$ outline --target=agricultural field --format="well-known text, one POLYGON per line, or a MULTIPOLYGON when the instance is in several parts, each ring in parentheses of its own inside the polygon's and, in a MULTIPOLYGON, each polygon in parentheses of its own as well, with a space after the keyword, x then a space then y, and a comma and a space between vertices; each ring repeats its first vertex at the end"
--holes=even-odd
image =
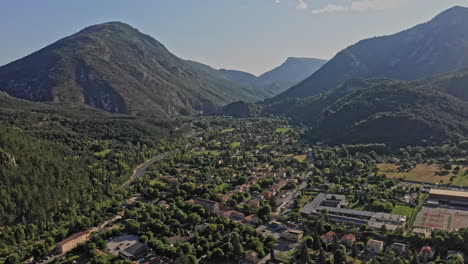
POLYGON ((307 155, 305 154, 301 155, 299 155, 293 156, 293 158, 300 162, 303 162, 307 157, 307 155))
POLYGON ((239 148, 241 144, 241 142, 232 142, 230 146, 232 149, 239 148))
POLYGON ((282 128, 277 128, 275 132, 278 133, 285 133, 293 129, 290 127, 284 127, 282 128))
POLYGON ((466 167, 462 168, 462 169, 458 175, 455 174, 451 171, 446 171, 442 169, 435 164, 420 164, 411 170, 406 172, 402 172, 398 171, 399 166, 394 164, 388 163, 382 163, 377 165, 381 172, 385 173, 388 178, 403 178, 404 180, 420 182, 429 183, 435 183, 450 184, 450 180, 452 176, 457 176, 452 184, 461 185, 468 185, 468 177, 466 167))
POLYGON ((221 133, 225 133, 232 132, 236 129, 234 128, 228 128, 223 130, 222 129, 221 133))

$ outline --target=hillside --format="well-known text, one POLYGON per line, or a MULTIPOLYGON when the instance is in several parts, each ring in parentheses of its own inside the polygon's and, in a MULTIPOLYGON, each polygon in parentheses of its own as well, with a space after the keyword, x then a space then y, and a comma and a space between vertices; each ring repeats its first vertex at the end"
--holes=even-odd
POLYGON ((217 106, 240 100, 252 101, 258 98, 253 91, 229 81, 208 66, 183 60, 170 53, 161 43, 126 24, 118 22, 112 22, 88 27, 73 35, 60 40, 28 56, 0 68, 0 89, 15 97, 35 101, 75 104, 84 104, 111 112, 137 115, 151 115, 163 118, 167 118, 211 109, 217 106))
POLYGON ((262 99, 276 95, 282 92, 310 76, 327 62, 324 60, 312 58, 299 58, 289 57, 283 64, 257 77, 254 75, 246 72, 222 69, 218 71, 224 74, 226 78, 234 82, 260 92, 262 99))
POLYGON ((117 189, 118 185, 127 180, 136 165, 164 150, 169 145, 167 140, 171 135, 171 145, 178 141, 175 133, 170 133, 176 124, 172 124, 115 114, 87 107, 70 106, 51 103, 38 103, 12 98, 0 92, 0 173, 2 180, 0 187, 0 225, 22 224, 40 221, 53 218, 57 221, 65 221, 66 214, 73 215, 73 211, 64 212, 65 205, 82 210, 97 210, 89 206, 89 201, 101 202, 109 199, 117 189))
POLYGON ((401 146, 422 143, 422 141, 438 142, 450 138, 468 134, 468 103, 452 96, 432 89, 428 89, 412 87, 404 83, 390 82, 356 91, 344 97, 323 111, 313 127, 310 135, 312 139, 338 144, 368 143, 373 142, 401 146))
POLYGON ((434 141, 442 141, 449 138, 463 136, 468 132, 468 105, 466 93, 468 74, 468 70, 462 70, 415 81, 406 82, 387 79, 369 79, 365 80, 355 79, 349 80, 339 87, 318 95, 304 98, 290 98, 278 101, 273 100, 255 104, 238 102, 229 105, 224 108, 224 114, 243 117, 254 116, 286 116, 310 127, 309 139, 313 141, 324 141, 331 144, 372 143, 376 142, 397 145, 420 144, 423 140, 434 141))
POLYGON ((393 35, 372 38, 361 41, 341 51, 320 69, 307 79, 276 97, 276 101, 288 98, 312 96, 335 88, 347 80, 354 78, 388 78, 400 80, 414 80, 463 68, 468 66, 468 32, 465 27, 468 23, 468 8, 454 7, 443 12, 430 21, 393 35))

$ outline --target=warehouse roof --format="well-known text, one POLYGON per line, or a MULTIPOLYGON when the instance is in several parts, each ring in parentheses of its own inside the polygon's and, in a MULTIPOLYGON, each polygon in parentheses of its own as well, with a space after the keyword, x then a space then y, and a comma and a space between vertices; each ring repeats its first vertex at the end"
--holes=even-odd
POLYGON ((440 195, 454 196, 468 198, 468 192, 458 191, 447 190, 437 189, 431 189, 429 194, 440 195))

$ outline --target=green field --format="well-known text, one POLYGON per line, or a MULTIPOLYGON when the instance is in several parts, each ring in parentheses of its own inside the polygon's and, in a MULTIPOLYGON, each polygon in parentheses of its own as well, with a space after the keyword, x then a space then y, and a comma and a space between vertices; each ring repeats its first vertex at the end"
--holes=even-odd
POLYGON ((291 127, 287 127, 285 128, 278 128, 276 129, 276 133, 285 133, 293 129, 291 127))
POLYGON ((232 147, 230 148, 234 148, 232 149, 240 147, 241 143, 239 142, 232 142, 230 146, 232 147))
POLYGON ((397 204, 394 208, 392 212, 392 214, 406 215, 409 219, 411 217, 414 211, 414 208, 412 208, 406 205, 397 204))
POLYGON ((220 151, 214 150, 206 150, 204 151, 196 151, 192 153, 195 155, 207 155, 218 156, 222 153, 220 151))
POLYGON ((457 174, 455 179, 453 180, 451 184, 454 185, 459 185, 468 186, 468 171, 464 170, 462 170, 457 174))
POLYGON ((295 159, 300 162, 303 162, 307 157, 307 155, 305 154, 301 155, 297 155, 293 157, 295 159))
POLYGON ((107 149, 103 150, 104 151, 94 153, 95 156, 99 157, 103 157, 110 153, 112 150, 113 149, 107 149))
POLYGON ((264 145, 257 145, 257 148, 261 150, 262 149, 269 147, 270 146, 266 144, 264 145))
MULTIPOLYGON (((402 172, 398 171, 399 166, 395 164, 385 163, 381 163, 376 166, 381 170, 379 171, 383 173, 389 178, 404 179, 404 180, 420 182, 431 183, 454 184, 450 182, 451 177, 456 175, 451 171, 446 171, 441 169, 438 165, 434 164, 419 164, 414 168, 406 172, 402 172)), ((459 179, 459 183, 456 185, 468 185, 468 176, 461 175, 459 179)), ((461 173, 465 172, 467 168, 462 168, 461 173)))
POLYGON ((231 132, 235 130, 235 128, 227 128, 229 129, 225 129, 220 132, 222 133, 226 133, 231 132))

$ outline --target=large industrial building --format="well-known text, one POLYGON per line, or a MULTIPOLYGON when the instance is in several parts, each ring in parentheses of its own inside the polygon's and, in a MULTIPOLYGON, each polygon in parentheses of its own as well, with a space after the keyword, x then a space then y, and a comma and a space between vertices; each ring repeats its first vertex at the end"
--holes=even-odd
POLYGON ((317 216, 326 213, 330 219, 343 222, 351 222, 360 225, 367 225, 372 228, 378 229, 385 225, 387 229, 394 230, 399 227, 404 227, 406 223, 406 216, 384 213, 379 213, 368 211, 350 209, 346 208, 348 204, 344 195, 319 193, 314 200, 306 204, 300 211, 302 215, 312 215, 317 216))
POLYGON ((434 205, 444 207, 444 206, 449 207, 467 207, 468 209, 468 192, 448 190, 436 189, 431 189, 429 193, 429 196, 428 205, 434 205))

